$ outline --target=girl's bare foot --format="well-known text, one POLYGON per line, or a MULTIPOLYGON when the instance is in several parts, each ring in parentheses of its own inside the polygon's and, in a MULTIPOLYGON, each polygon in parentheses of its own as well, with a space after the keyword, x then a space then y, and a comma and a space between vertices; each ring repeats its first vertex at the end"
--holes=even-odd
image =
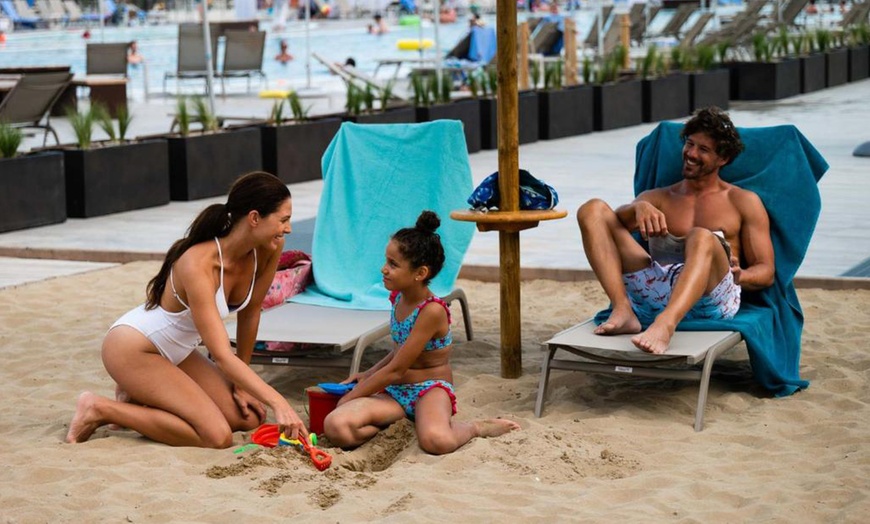
POLYGON ((69 443, 85 442, 94 432, 98 428, 102 425, 98 412, 97 403, 100 397, 90 392, 82 392, 78 398, 76 407, 76 411, 70 424, 68 433, 65 440, 69 443))
POLYGON ((517 422, 506 419, 486 419, 473 422, 479 437, 496 437, 514 430, 519 430, 520 426, 517 422))

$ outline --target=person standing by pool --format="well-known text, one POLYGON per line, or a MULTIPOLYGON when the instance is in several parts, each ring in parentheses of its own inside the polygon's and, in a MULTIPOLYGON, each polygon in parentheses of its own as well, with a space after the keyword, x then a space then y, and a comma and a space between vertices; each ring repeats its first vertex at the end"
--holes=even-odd
POLYGON ((293 438, 308 434, 301 419, 283 396, 261 379, 249 366, 258 327, 262 301, 273 280, 284 243, 284 236, 291 232, 292 203, 289 190, 276 176, 261 171, 241 176, 231 188, 226 203, 211 204, 196 217, 185 236, 171 246, 157 275, 148 283, 146 302, 122 316, 109 330, 102 345, 102 359, 107 371, 117 384, 115 401, 86 391, 80 395, 65 441, 73 443, 86 441, 101 426, 109 424, 130 428, 153 440, 174 446, 225 448, 233 444, 233 432, 252 430, 265 421, 265 405, 272 409, 281 431, 293 438), (237 312, 237 347, 234 353, 222 320, 232 312, 237 312), (212 360, 195 349, 202 343, 206 346, 212 360))

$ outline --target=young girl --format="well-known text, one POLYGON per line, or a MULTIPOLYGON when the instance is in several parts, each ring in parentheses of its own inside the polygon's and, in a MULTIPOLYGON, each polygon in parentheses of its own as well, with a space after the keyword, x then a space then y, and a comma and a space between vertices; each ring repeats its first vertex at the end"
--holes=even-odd
POLYGON ((172 244, 158 274, 148 283, 146 303, 125 314, 109 329, 102 346, 102 361, 117 385, 115 401, 86 391, 79 397, 66 439, 70 443, 86 441, 101 425, 113 424, 134 430, 151 439, 171 445, 223 448, 233 445, 232 432, 254 429, 265 420, 265 404, 271 408, 282 431, 293 437, 308 434, 300 418, 283 396, 267 384, 248 366, 256 337, 262 301, 273 279, 284 244, 284 235, 289 233, 292 208, 289 190, 276 176, 257 171, 240 177, 230 190, 226 204, 214 204, 203 210, 191 225, 186 236, 172 244), (238 310, 237 355, 233 353, 222 319, 238 310), (202 341, 215 362, 195 350, 202 341))
POLYGON ((415 227, 401 229, 391 239, 386 249, 386 262, 382 269, 384 285, 392 294, 391 335, 397 347, 368 371, 350 376, 344 383, 358 382, 355 388, 341 398, 336 409, 327 416, 324 422, 324 432, 331 442, 342 447, 355 447, 371 439, 382 429, 406 416, 414 421, 420 447, 428 453, 437 454, 451 453, 475 437, 494 437, 519 428, 518 424, 510 420, 494 419, 471 422, 457 422, 452 420, 456 405, 449 358, 452 348, 449 307, 429 290, 428 285, 441 269, 445 258, 439 235, 435 232, 440 224, 439 216, 428 210, 419 216, 415 227))

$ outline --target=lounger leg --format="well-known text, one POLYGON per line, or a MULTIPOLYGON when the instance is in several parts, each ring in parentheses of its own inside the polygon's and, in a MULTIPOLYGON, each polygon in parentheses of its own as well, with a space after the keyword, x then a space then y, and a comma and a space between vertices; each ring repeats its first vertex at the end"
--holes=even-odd
POLYGON ((703 428, 703 422, 711 373, 715 359, 715 355, 708 355, 704 362, 699 388, 698 399, 698 403, 696 409, 694 428, 696 432, 700 432, 703 428))
POLYGON ((448 303, 454 300, 458 300, 460 304, 464 325, 465 325, 466 337, 468 341, 473 341, 473 332, 472 321, 466 295, 462 289, 456 289, 444 298, 448 301, 448 303))
POLYGON ((550 369, 550 364, 555 354, 556 348, 549 348, 542 364, 541 373, 537 397, 534 412, 536 417, 541 418, 549 379, 550 369))

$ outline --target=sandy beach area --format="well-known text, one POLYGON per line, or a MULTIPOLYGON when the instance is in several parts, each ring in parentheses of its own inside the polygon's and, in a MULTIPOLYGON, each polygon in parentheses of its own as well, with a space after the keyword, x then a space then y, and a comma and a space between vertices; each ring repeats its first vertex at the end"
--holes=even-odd
MULTIPOLYGON (((101 364, 99 346, 106 329, 123 312, 143 301, 145 284, 158 269, 158 262, 138 262, 0 290, 2 370, 0 374, 0 453, 4 469, 0 477, 0 522, 271 522, 292 518, 294 522, 492 522, 504 520, 610 522, 863 522, 870 507, 870 407, 868 335, 870 331, 870 290, 799 290, 806 317, 801 375, 811 381, 810 388, 789 398, 773 399, 750 379, 745 349, 734 351, 713 376, 704 432, 692 431, 697 385, 672 381, 628 379, 554 371, 544 417, 537 419, 532 413, 539 375, 542 341, 599 310, 606 301, 596 282, 531 281, 523 284, 523 377, 514 381, 499 377, 498 284, 459 281, 469 296, 477 340, 465 343, 460 324, 453 360, 460 420, 502 416, 517 420, 524 429, 495 439, 476 439, 450 456, 434 457, 419 451, 410 422, 399 423, 354 452, 330 448, 334 466, 321 474, 294 448, 246 451, 173 448, 147 440, 130 431, 101 428, 87 443, 72 445, 62 442, 80 390, 112 395, 114 386, 101 364)), ((341 380, 344 373, 316 368, 254 367, 305 417, 304 388, 320 382, 341 380)), ((237 447, 249 441, 248 433, 235 434, 237 447)), ((370 351, 366 360, 373 361, 381 353, 370 351)))

